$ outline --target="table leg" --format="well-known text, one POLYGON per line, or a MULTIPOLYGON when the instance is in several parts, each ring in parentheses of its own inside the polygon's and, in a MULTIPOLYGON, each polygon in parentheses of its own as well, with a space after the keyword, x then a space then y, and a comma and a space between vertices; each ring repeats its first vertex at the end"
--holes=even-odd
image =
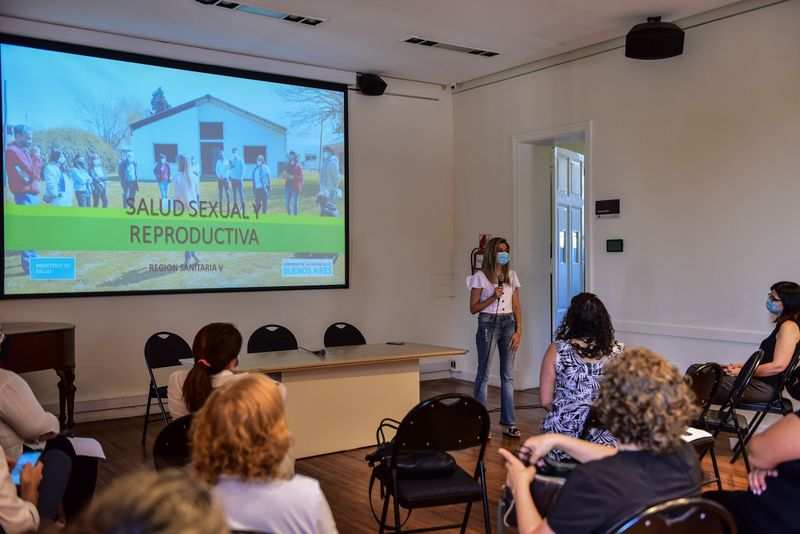
POLYGON ((74 386, 75 372, 74 368, 67 368, 55 370, 60 379, 58 383, 59 393, 59 421, 62 429, 72 428, 75 424, 74 417, 74 402, 76 387, 74 386))

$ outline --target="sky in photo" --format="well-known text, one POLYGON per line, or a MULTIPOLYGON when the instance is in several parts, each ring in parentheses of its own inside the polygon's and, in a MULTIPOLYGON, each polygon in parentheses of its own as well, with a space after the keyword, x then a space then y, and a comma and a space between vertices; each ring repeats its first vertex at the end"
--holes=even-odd
MULTIPOLYGON (((296 124, 300 115, 311 104, 286 101, 284 96, 287 90, 317 91, 283 84, 162 67, 12 45, 2 44, 0 48, 0 69, 3 86, 3 117, 6 124, 26 123, 35 130, 55 127, 88 128, 80 103, 94 99, 114 102, 120 100, 136 103, 149 114, 152 93, 161 86, 169 105, 176 106, 208 94, 288 128, 286 149, 306 153, 316 154, 319 148, 320 124, 296 124)), ((323 144, 342 139, 335 133, 333 121, 329 121, 323 127, 323 144)), ((342 93, 332 92, 342 98, 342 93)))

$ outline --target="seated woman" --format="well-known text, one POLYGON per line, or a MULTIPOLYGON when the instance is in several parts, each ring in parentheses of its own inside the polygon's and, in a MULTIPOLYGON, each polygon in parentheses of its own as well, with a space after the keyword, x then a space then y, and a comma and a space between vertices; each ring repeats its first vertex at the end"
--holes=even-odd
POLYGON ((697 410, 690 389, 680 372, 660 356, 646 349, 630 349, 607 365, 595 406, 598 419, 618 440, 618 448, 600 445, 561 434, 543 434, 529 438, 521 451, 522 461, 508 450, 500 449, 507 468, 507 484, 515 498, 519 532, 529 534, 604 532, 614 525, 647 506, 670 499, 700 494, 701 476, 696 453, 680 439, 697 410), (545 519, 537 509, 531 495, 531 487, 540 459, 557 447, 580 462, 567 480, 545 519))
MULTIPOLYGON (((775 316, 775 327, 768 337, 762 341, 760 347, 764 352, 764 356, 742 398, 746 402, 768 402, 774 398, 781 381, 781 375, 787 368, 800 343, 800 284, 784 281, 772 284, 766 303, 767 310, 775 316)), ((728 399, 734 382, 743 364, 737 363, 723 366, 724 374, 713 400, 717 404, 722 404, 728 399)))
POLYGON ((14 485, 9 470, 14 468, 15 462, 7 459, 2 449, 0 449, 0 526, 7 534, 36 531, 42 523, 53 523, 60 518, 60 512, 73 463, 63 451, 53 450, 45 452, 35 466, 31 464, 25 465, 20 474, 19 489, 14 485))
POLYGON ((221 502, 231 528, 269 532, 309 532, 328 534, 337 532, 328 503, 317 481, 308 477, 286 473, 285 460, 291 443, 281 393, 275 382, 262 375, 252 374, 215 391, 194 417, 190 433, 192 450, 192 465, 197 475, 214 487, 214 493, 221 502))
MULTIPOLYGON (((242 335, 234 325, 227 323, 211 323, 201 328, 195 336, 192 349, 195 359, 195 363, 191 370, 178 370, 170 375, 168 383, 168 406, 173 419, 199 411, 213 390, 227 383, 243 378, 246 374, 236 374, 232 371, 238 364, 238 355, 242 346, 242 335)), ((285 387, 280 385, 282 395, 285 397, 285 387)))
POLYGON ((167 470, 158 472, 142 470, 117 478, 93 500, 89 508, 83 512, 77 522, 68 525, 69 534, 225 534, 229 532, 222 510, 205 484, 178 470, 167 470))
POLYGON ((748 448, 751 470, 748 476, 750 491, 715 491, 703 493, 704 497, 717 501, 729 510, 734 517, 740 534, 769 532, 796 532, 798 528, 794 505, 800 492, 800 411, 788 415, 762 433, 755 435, 748 444, 748 448))
MULTIPOLYGON (((598 297, 590 293, 580 293, 573 298, 566 314, 556 333, 555 342, 550 345, 543 359, 540 375, 540 400, 548 412, 541 425, 541 431, 564 434, 574 437, 583 437, 595 443, 612 446, 617 445, 613 435, 605 429, 591 428, 582 436, 591 406, 597 396, 599 382, 603 374, 606 364, 622 353, 623 345, 614 339, 614 331, 610 317, 605 307, 598 297)), ((551 457, 559 462, 568 458, 561 450, 552 450, 551 457)))
MULTIPOLYGON (((59 451, 66 455, 68 463, 58 477, 66 477, 67 489, 62 494, 64 498, 57 503, 56 507, 61 506, 67 519, 74 517, 77 513, 91 498, 95 490, 98 468, 98 462, 96 458, 77 455, 70 441, 66 438, 59 435, 59 422, 54 415, 44 410, 26 381, 16 373, 0 368, 0 447, 9 462, 15 462, 25 450, 59 451)), ((5 338, 0 331, 0 346, 5 338)))

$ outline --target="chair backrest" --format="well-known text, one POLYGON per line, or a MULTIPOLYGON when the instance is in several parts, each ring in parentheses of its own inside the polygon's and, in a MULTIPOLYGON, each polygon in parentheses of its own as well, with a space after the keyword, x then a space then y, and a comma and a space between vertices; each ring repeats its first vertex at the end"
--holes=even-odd
POLYGON ((391 466, 396 466, 396 457, 404 450, 427 450, 450 451, 460 450, 477 446, 481 446, 478 461, 482 461, 484 450, 489 436, 490 420, 485 407, 477 400, 469 396, 457 394, 444 394, 423 401, 409 411, 398 427, 394 440, 395 445, 391 466))
POLYGON ((192 420, 192 414, 181 417, 171 422, 161 430, 156 439, 153 450, 153 459, 156 470, 161 470, 172 467, 182 467, 188 465, 191 459, 189 440, 189 431, 192 420))
POLYGON ((687 371, 687 375, 690 379, 690 386, 695 396, 696 404, 702 410, 697 420, 703 422, 708 411, 721 380, 722 374, 722 370, 720 365, 712 362, 691 366, 687 371))
POLYGON ((674 499, 648 508, 639 512, 608 531, 608 534, 692 534, 700 532, 704 534, 733 534, 737 532, 733 518, 727 510, 715 502, 705 499, 695 497, 674 499))
POLYGON ((293 333, 287 328, 283 326, 274 324, 269 324, 260 327, 253 332, 248 340, 247 351, 249 353, 267 352, 289 350, 295 350, 299 347, 297 341, 293 333))
POLYGON ((181 365, 180 359, 193 357, 191 348, 187 342, 180 336, 170 332, 162 331, 154 334, 149 337, 145 344, 144 350, 145 360, 150 370, 154 369, 181 365))
POLYGON ((728 401, 723 405, 723 409, 737 406, 741 400, 745 390, 750 383, 758 366, 760 365, 765 353, 762 349, 757 349, 748 359, 742 367, 733 383, 728 401))
POLYGON ((799 343, 792 360, 791 368, 786 375, 784 385, 789 395, 796 400, 800 400, 800 345, 799 343))
POLYGON ((329 326, 324 333, 324 347, 334 347, 356 345, 362 345, 366 344, 365 338, 358 328, 346 322, 338 322, 329 326))

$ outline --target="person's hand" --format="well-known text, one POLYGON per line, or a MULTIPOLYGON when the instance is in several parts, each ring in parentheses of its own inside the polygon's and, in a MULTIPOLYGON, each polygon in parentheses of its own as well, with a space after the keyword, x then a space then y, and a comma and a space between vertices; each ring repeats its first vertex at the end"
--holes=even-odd
POLYGON ((534 465, 526 466, 516 455, 505 449, 501 448, 497 450, 504 459, 507 472, 506 477, 506 486, 516 492, 516 488, 528 488, 534 479, 536 472, 534 465))
POLYGON ((542 458, 550 452, 556 445, 558 435, 551 433, 547 433, 531 437, 526 440, 523 447, 527 449, 530 455, 529 463, 533 465, 538 465, 542 458))
POLYGON ((767 477, 777 477, 778 473, 777 470, 767 470, 756 468, 752 468, 748 476, 748 480, 750 489, 755 495, 761 495, 765 490, 766 492, 767 485, 766 481, 767 477))
POLYGON ((39 462, 34 466, 27 463, 23 468, 20 477, 20 496, 25 500, 36 505, 38 501, 38 491, 43 475, 43 464, 39 462))
POLYGON ((741 370, 742 364, 728 364, 723 367, 723 371, 726 375, 731 376, 737 376, 741 370))
POLYGON ((499 299, 502 297, 504 290, 502 287, 495 287, 494 292, 494 297, 495 299, 499 299))
POLYGON ((521 332, 517 331, 515 331, 511 338, 511 342, 510 344, 511 350, 515 352, 519 349, 521 342, 521 332))

